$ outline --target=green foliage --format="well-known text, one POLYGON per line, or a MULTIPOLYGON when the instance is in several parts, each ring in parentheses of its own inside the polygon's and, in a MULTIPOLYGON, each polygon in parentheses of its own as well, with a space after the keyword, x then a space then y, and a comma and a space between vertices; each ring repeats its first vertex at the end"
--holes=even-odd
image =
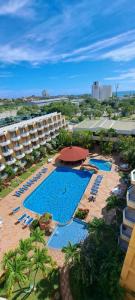
POLYGON ((13 168, 10 166, 6 165, 5 169, 5 173, 9 174, 8 175, 8 178, 13 178, 15 174, 13 168))
MULTIPOLYGON (((119 286, 119 279, 122 265, 123 261, 123 255, 118 245, 117 240, 117 231, 113 225, 106 225, 103 219, 99 219, 95 218, 89 225, 89 235, 81 245, 79 251, 74 250, 71 254, 71 258, 72 264, 70 262, 70 258, 67 259, 67 263, 71 266, 71 270, 70 274, 72 283, 71 286, 73 294, 74 299, 81 300, 81 299, 88 300, 96 300, 100 299, 105 300, 120 300, 124 299, 124 293, 123 289, 119 286), (75 258, 77 254, 77 261, 75 258)), ((68 254, 70 257, 70 250, 68 254)))
POLYGON ((124 208, 126 205, 126 200, 122 198, 118 198, 117 196, 113 195, 111 195, 111 196, 107 198, 106 202, 107 202, 106 208, 108 209, 106 210, 114 209, 112 208, 118 209, 116 208, 124 209, 124 208))
POLYGON ((133 169, 135 166, 135 138, 130 136, 128 137, 120 137, 117 143, 117 152, 118 150, 120 154, 122 159, 130 164, 132 167, 133 169))
POLYGON ((79 111, 77 106, 76 105, 72 103, 67 101, 65 103, 64 101, 62 102, 52 103, 43 107, 42 110, 44 112, 48 113, 57 112, 55 111, 60 112, 64 115, 70 118, 72 118, 72 116, 76 115, 78 111, 79 111))
POLYGON ((78 209, 76 213, 75 212, 75 217, 81 219, 85 219, 88 214, 89 210, 87 209, 78 209))
MULTIPOLYGON (((4 255, 3 264, 4 278, 2 278, 2 282, 0 283, 1 287, 4 285, 3 296, 5 293, 9 300, 12 296, 13 292, 15 293, 18 284, 19 290, 16 292, 19 292, 19 296, 25 292, 26 286, 30 285, 30 281, 33 280, 33 289, 36 285, 38 272, 41 271, 44 277, 51 276, 52 272, 56 266, 52 259, 48 254, 47 248, 39 246, 39 243, 43 243, 44 239, 44 233, 38 228, 32 233, 31 237, 24 240, 20 240, 18 248, 14 251, 10 251, 4 255)), ((51 292, 54 288, 53 286, 51 292)))

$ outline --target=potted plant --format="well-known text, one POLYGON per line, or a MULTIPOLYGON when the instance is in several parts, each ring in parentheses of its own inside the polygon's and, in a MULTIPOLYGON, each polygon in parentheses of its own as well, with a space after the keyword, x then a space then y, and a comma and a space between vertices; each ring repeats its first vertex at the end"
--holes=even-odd
POLYGON ((43 230, 47 229, 46 228, 50 223, 52 219, 52 215, 50 213, 46 213, 42 215, 39 220, 40 229, 43 230))

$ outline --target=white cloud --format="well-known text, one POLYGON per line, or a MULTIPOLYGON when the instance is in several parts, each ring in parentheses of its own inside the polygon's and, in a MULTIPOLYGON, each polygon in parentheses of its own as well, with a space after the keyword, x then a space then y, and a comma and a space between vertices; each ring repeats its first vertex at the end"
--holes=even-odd
POLYGON ((127 80, 125 81, 130 80, 132 81, 133 80, 134 82, 135 78, 135 69, 133 68, 131 69, 129 69, 126 71, 121 72, 120 74, 116 76, 110 77, 105 78, 105 80, 111 81, 116 80, 120 81, 127 80))
POLYGON ((28 11, 24 10, 25 7, 30 5, 31 4, 31 0, 13 0, 3 1, 4 0, 0 1, 0 15, 27 15, 28 13, 28 11), (1 2, 5 2, 4 4, 1 2))

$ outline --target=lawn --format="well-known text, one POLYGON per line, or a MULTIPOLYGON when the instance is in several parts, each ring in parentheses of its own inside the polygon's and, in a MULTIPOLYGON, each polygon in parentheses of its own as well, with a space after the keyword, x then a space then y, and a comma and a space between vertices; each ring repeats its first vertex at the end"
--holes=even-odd
MULTIPOLYGON (((28 178, 36 171, 41 167, 47 162, 48 157, 43 158, 40 162, 36 163, 36 165, 33 165, 25 171, 24 172, 24 173, 19 176, 18 176, 14 178, 10 181, 10 186, 3 189, 0 193, 0 198, 4 198, 6 196, 11 192, 21 183, 28 178)), ((51 157, 54 155, 49 155, 49 157, 51 157)))
MULTIPOLYGON (((36 285, 36 291, 30 292, 32 293, 26 292, 28 291, 30 286, 29 284, 20 290, 20 289, 17 284, 15 291, 10 299, 13 300, 22 300, 26 299, 31 300, 51 300, 55 293, 57 293, 59 296, 58 300, 60 300, 59 280, 59 271, 58 269, 54 269, 48 276, 47 278, 43 278, 43 276, 41 272, 38 272, 37 276, 36 285)), ((5 296, 4 287, 3 289, 1 284, 0 289, 0 296, 5 296)), ((33 283, 33 275, 32 273, 30 280, 31 284, 33 283)))

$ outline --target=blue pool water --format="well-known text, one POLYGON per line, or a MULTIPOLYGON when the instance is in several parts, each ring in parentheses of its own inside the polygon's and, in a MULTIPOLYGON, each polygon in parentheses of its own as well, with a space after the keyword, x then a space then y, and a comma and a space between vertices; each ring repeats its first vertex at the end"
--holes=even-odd
POLYGON ((70 224, 64 225, 66 226, 57 225, 53 233, 48 241, 48 245, 51 249, 52 248, 60 249, 68 245, 69 241, 70 241, 71 244, 76 244, 82 241, 87 237, 88 233, 87 227, 86 223, 77 219, 74 219, 70 224))
POLYGON ((99 170, 106 171, 111 171, 112 164, 109 162, 104 160, 98 159, 90 159, 89 163, 94 166, 96 166, 99 170))
POLYGON ((77 206, 80 201, 85 190, 91 178, 92 173, 88 171, 77 170, 65 167, 61 167, 54 170, 35 190, 25 199, 23 203, 24 207, 40 215, 46 212, 52 213, 53 220, 57 221, 61 223, 65 223, 69 221, 72 217, 77 206))

